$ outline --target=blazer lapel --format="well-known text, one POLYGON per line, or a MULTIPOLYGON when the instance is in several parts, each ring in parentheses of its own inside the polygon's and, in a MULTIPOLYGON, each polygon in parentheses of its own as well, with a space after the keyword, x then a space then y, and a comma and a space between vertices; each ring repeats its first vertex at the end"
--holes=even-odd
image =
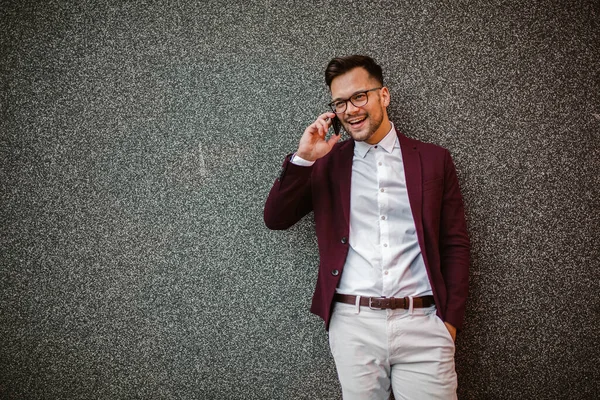
POLYGON ((354 150, 354 140, 349 139, 347 143, 340 149, 339 160, 335 173, 336 178, 339 183, 340 196, 341 206, 346 226, 349 227, 350 205, 351 183, 352 165, 354 150))
POLYGON ((421 160, 419 151, 415 143, 397 131, 398 138, 399 138, 402 156, 408 195, 414 221, 420 243, 423 244, 422 202, 422 181, 421 160))

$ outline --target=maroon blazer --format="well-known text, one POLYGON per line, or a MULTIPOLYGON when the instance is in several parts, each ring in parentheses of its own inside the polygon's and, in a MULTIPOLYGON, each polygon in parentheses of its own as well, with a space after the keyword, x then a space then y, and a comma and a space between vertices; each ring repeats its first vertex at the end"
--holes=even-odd
MULTIPOLYGON (((422 254, 432 288, 439 317, 460 330, 463 322, 468 288, 469 242, 464 215, 464 208, 454 165, 449 152, 441 147, 411 139, 398 132, 406 178, 407 191, 422 254)), ((328 330, 335 290, 339 282, 348 252, 350 204, 350 193, 354 140, 348 140, 337 144, 326 156, 316 161, 312 167, 303 167, 292 164, 288 155, 284 161, 280 175, 275 182, 266 201, 263 220, 268 228, 278 230, 289 228, 313 210, 320 257, 319 273, 310 311, 323 318, 328 330)))

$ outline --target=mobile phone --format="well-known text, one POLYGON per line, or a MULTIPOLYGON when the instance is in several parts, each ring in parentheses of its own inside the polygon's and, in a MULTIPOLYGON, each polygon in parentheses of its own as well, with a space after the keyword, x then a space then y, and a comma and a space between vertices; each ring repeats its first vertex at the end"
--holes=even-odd
POLYGON ((341 123, 338 117, 337 116, 332 119, 332 125, 334 130, 334 134, 337 135, 341 134, 340 133, 341 127, 341 123))

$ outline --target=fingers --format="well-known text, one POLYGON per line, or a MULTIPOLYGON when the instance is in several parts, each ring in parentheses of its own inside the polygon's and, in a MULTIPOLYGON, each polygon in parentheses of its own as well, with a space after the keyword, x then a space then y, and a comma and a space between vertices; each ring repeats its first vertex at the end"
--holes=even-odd
POLYGON ((332 123, 332 119, 335 117, 335 113, 331 112, 327 112, 320 115, 313 124, 314 124, 317 129, 319 135, 324 139, 332 123))
POLYGON ((329 122, 326 120, 320 118, 316 120, 314 124, 316 125, 319 136, 324 139, 329 128, 329 122))
POLYGON ((335 114, 331 112, 327 112, 320 115, 312 124, 307 127, 306 131, 313 135, 317 134, 320 138, 324 140, 328 130, 331 125, 331 121, 335 114))
POLYGON ((331 119, 335 118, 336 114, 332 112, 326 112, 319 116, 320 119, 322 117, 328 121, 331 121, 331 119))
POLYGON ((304 133, 301 138, 296 154, 300 157, 309 161, 313 161, 326 155, 340 139, 340 135, 332 135, 327 141, 325 138, 335 114, 331 112, 327 112, 322 114, 311 124, 306 128, 304 133))

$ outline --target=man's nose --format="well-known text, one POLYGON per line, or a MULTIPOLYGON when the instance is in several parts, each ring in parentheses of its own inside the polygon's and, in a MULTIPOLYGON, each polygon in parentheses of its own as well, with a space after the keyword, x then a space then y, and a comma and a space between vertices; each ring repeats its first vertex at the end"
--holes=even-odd
POLYGON ((359 107, 356 107, 351 101, 347 101, 346 112, 348 114, 352 114, 356 113, 359 109, 359 107))

